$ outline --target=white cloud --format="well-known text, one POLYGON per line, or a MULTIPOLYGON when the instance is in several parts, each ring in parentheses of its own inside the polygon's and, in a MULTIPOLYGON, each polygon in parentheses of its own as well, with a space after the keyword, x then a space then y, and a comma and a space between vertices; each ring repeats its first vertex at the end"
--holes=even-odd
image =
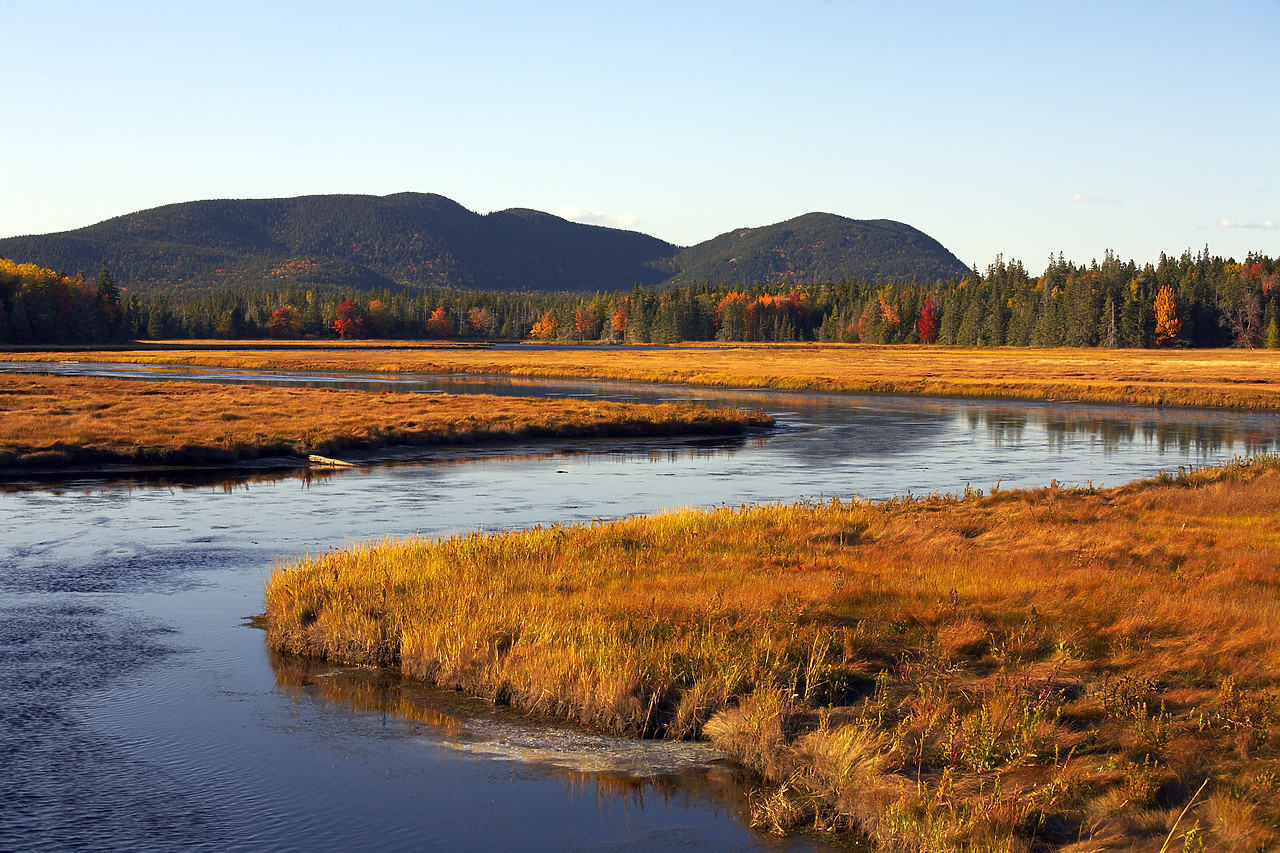
POLYGON ((574 222, 624 229, 634 229, 639 223, 639 219, 630 213, 615 214, 569 206, 554 208, 548 212, 574 222))
POLYGON ((1276 230, 1276 223, 1270 220, 1265 220, 1261 222, 1254 222, 1236 221, 1223 219, 1218 222, 1219 227, 1226 228, 1236 228, 1255 229, 1276 230))

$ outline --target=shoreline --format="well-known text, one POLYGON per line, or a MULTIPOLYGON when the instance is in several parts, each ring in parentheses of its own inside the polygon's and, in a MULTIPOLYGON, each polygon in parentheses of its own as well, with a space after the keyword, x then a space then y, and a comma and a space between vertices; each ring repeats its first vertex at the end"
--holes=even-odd
POLYGON ((366 544, 282 564, 267 583, 268 642, 277 651, 359 665, 390 666, 412 677, 534 712, 635 736, 708 739, 767 783, 754 802, 757 825, 783 832, 804 824, 870 838, 889 849, 935 849, 944 838, 956 846, 1067 846, 1080 833, 1154 851, 1209 774, 1211 832, 1267 840, 1280 809, 1280 792, 1247 781, 1276 760, 1280 729, 1273 587, 1280 546, 1272 532, 1280 511, 1280 459, 1269 455, 1103 489, 1051 487, 949 496, 681 511, 601 523, 366 544), (1230 810, 1233 789, 1257 811, 1251 818, 1230 810))
POLYGON ((375 373, 462 374, 524 378, 613 381, 733 389, 1081 403, 1262 412, 1280 411, 1280 352, 1265 350, 968 349, 914 345, 883 346, 839 344, 683 344, 637 348, 554 347, 529 345, 475 347, 406 345, 402 342, 363 342, 348 344, 234 346, 232 342, 148 342, 148 349, 2 353, 0 359, 18 362, 91 361, 195 367, 375 373))
POLYGON ((687 404, 645 404, 472 395, 411 395, 341 389, 281 388, 255 384, 231 385, 169 380, 145 383, 127 379, 0 372, 0 479, 82 472, 122 474, 345 466, 341 455, 390 448, 449 448, 551 441, 736 436, 775 427, 768 414, 687 404))

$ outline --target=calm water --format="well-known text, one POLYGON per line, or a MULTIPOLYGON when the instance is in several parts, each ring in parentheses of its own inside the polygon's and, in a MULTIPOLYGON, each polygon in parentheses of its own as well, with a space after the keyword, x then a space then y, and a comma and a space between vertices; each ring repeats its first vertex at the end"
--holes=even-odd
MULTIPOLYGON (((455 694, 443 694, 369 670, 329 667, 273 657, 245 618, 262 611, 262 585, 277 556, 326 549, 357 539, 606 518, 676 506, 944 491, 1064 482, 1108 484, 1280 447, 1280 417, 1095 407, 747 393, 587 384, 274 374, 271 381, 433 393, 444 390, 607 397, 613 399, 695 399, 767 409, 784 427, 772 435, 729 441, 662 441, 474 448, 313 477, 284 476, 208 484, 73 482, 13 484, 0 497, 0 839, 0 849, 435 849, 816 849, 811 839, 779 841, 755 834, 744 824, 744 780, 703 746, 635 743, 542 724, 455 694)), ((243 373, 223 371, 209 381, 246 381, 243 373)))

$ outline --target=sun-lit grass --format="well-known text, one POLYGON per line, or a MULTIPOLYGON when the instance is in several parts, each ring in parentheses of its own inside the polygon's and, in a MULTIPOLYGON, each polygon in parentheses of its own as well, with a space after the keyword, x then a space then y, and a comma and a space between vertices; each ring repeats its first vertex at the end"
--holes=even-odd
POLYGON ((274 648, 341 661, 398 666, 406 673, 525 708, 632 734, 667 738, 707 737, 767 780, 754 801, 759 825, 782 830, 799 825, 864 833, 882 850, 1266 849, 1280 841, 1280 459, 1264 458, 1108 490, 1046 488, 990 494, 684 511, 607 523, 363 545, 281 564, 267 586, 268 637, 274 648))
POLYGON ((981 348, 815 344, 769 345, 694 345, 637 349, 595 348, 562 349, 437 347, 405 344, 300 345, 267 349, 201 349, 199 342, 170 342, 163 351, 5 355, 14 359, 81 359, 256 368, 498 374, 525 377, 563 377, 777 389, 1083 401, 1151 405, 1280 409, 1280 350, 1149 350, 981 348))
POLYGON ((276 454, 334 453, 346 449, 401 445, 459 444, 518 439, 658 435, 688 433, 724 434, 773 423, 767 415, 684 404, 640 405, 581 400, 565 401, 479 395, 432 395, 181 382, 147 382, 119 379, 0 374, 0 468, 128 462, 142 464, 217 464, 276 454))

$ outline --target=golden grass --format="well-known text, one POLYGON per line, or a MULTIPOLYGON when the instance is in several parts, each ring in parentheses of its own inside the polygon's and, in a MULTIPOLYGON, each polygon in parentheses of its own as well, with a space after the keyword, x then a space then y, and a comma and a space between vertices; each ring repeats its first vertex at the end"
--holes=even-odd
POLYGON ((1265 458, 1104 491, 1049 488, 996 494, 678 512, 606 523, 365 545, 281 564, 267 585, 268 637, 273 648, 341 661, 398 666, 406 673, 529 709, 634 734, 675 738, 706 736, 768 780, 753 804, 758 823, 781 830, 803 823, 838 832, 863 833, 884 850, 1264 849, 1280 840, 1280 459, 1265 458))
POLYGON ((689 433, 730 433, 773 423, 768 415, 682 404, 640 405, 593 401, 564 401, 478 395, 427 395, 183 382, 145 382, 117 379, 0 374, 0 468, 45 467, 121 462, 140 464, 222 464, 266 455, 324 453, 389 445, 455 444, 532 438, 655 435, 689 433))
POLYGON ((166 342, 164 352, 25 353, 5 356, 13 360, 77 359, 253 368, 492 374, 528 377, 585 378, 730 387, 970 397, 1001 397, 1036 400, 1280 410, 1280 350, 1146 350, 986 348, 820 344, 763 345, 691 345, 634 349, 489 349, 392 344, 335 346, 331 344, 261 349, 203 349, 199 342, 166 342))

